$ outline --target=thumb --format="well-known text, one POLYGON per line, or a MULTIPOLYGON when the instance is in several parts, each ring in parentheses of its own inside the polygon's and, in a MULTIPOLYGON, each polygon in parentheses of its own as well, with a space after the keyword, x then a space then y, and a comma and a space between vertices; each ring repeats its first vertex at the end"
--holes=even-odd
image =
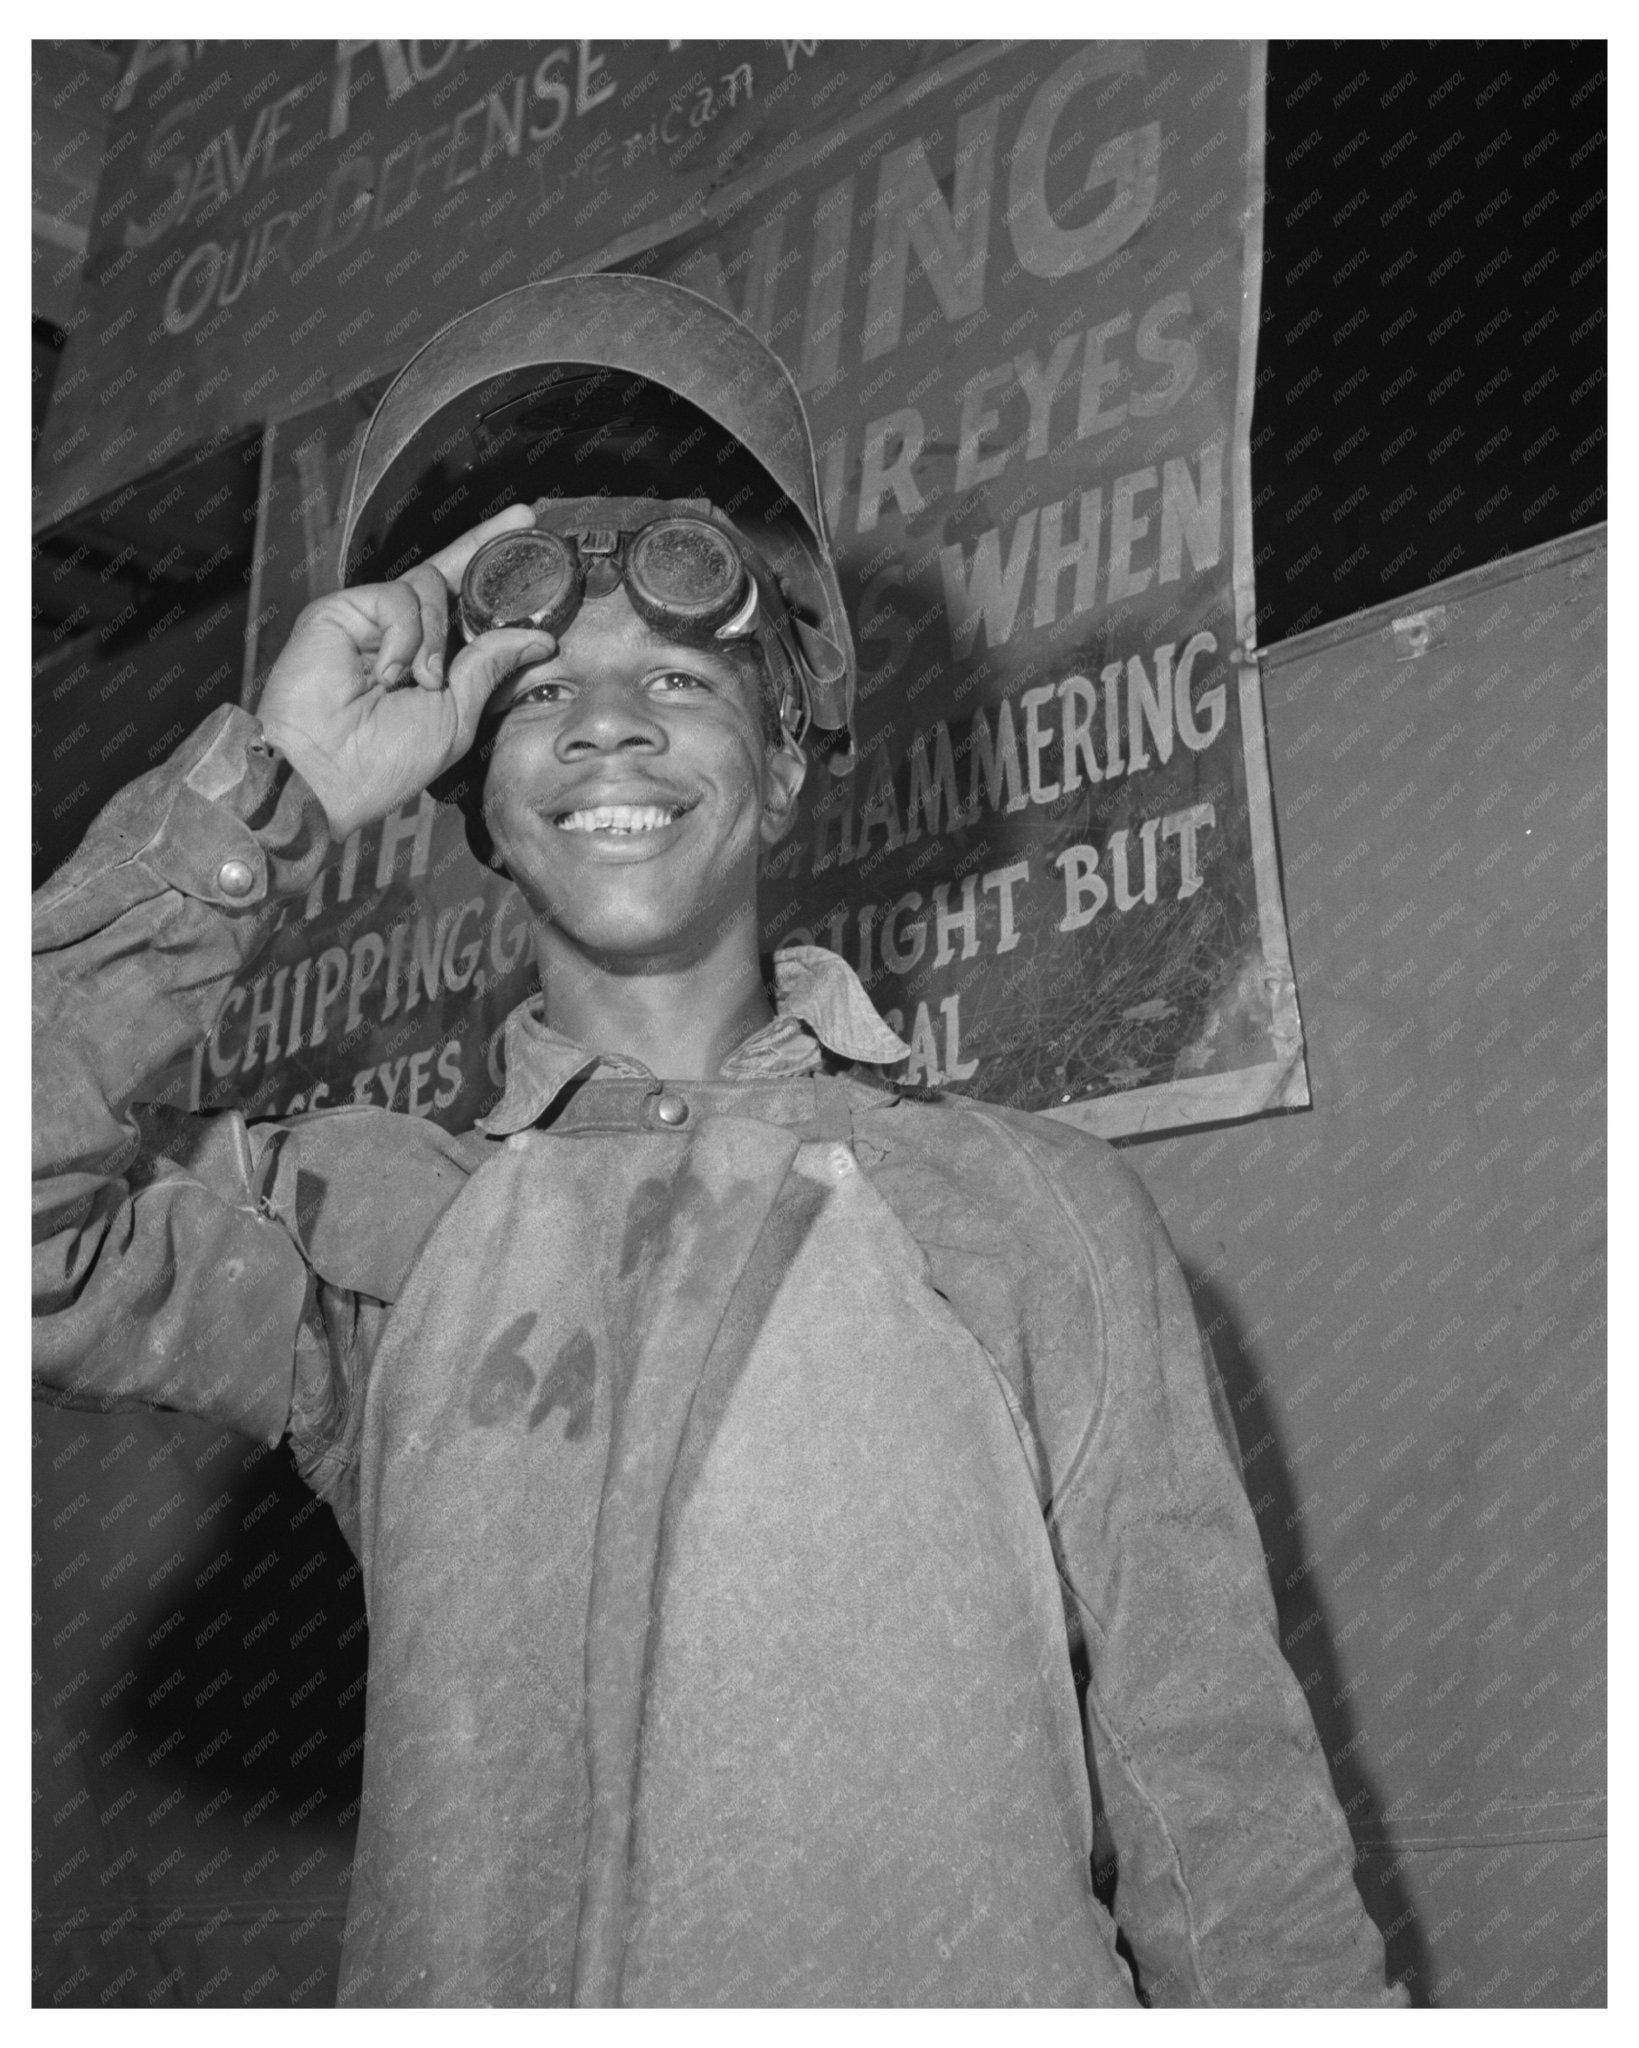
POLYGON ((550 661, 558 651, 557 639, 551 633, 528 627, 495 628, 476 637, 457 655, 450 665, 447 682, 457 715, 459 744, 463 749, 470 744, 484 707, 500 685, 521 669, 550 661))

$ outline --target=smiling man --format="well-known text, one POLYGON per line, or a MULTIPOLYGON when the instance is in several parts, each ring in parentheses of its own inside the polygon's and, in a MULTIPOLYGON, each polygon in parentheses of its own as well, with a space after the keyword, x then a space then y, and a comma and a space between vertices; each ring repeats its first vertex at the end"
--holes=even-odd
MULTIPOLYGON (((706 517, 680 516, 669 502, 594 502, 536 512, 567 533, 577 555, 593 539, 610 547, 590 560, 607 588, 583 599, 550 660, 524 668, 485 708, 499 722, 483 802, 494 862, 515 880, 535 916, 538 962, 557 1028, 583 1043, 616 1043, 659 1074, 707 1077, 772 1014, 759 957, 757 878, 761 853, 787 831, 804 774, 804 757, 781 724, 772 664, 795 686, 794 666, 774 638, 762 654, 752 633, 764 597, 731 532, 706 517), (671 544, 682 605, 717 572, 730 635, 711 616, 703 630, 638 592, 646 617, 614 575, 618 552, 641 563, 671 544)), ((515 555, 538 537, 493 540, 485 552, 515 555)))
POLYGON ((853 660, 800 401, 780 363, 731 317, 676 286, 610 275, 534 285, 457 320, 395 381, 365 437, 344 544, 347 588, 304 612, 253 717, 225 711, 114 804, 37 903, 37 1370, 81 1398, 184 1406, 291 1445, 361 1556, 370 1622, 369 1732, 340 1991, 344 2003, 773 2005, 1381 2002, 1383 1947, 1352 1886, 1350 1844, 1303 1701, 1281 1657, 1261 1551, 1178 1266, 1144 1191, 1108 1148, 1059 1124, 893 1085, 904 1051, 843 961, 809 947, 760 956, 758 866, 793 821, 808 725, 847 730, 853 660), (140 1110, 144 1083, 208 1030, 226 991, 337 838, 430 786, 463 805, 474 850, 516 881, 533 918, 541 992, 508 1020, 503 1097, 471 1134, 363 1107, 259 1126, 140 1110), (1115 1858, 1113 1916, 1093 1877, 1095 1824, 1115 1858), (456 506, 530 497, 452 536, 456 506))

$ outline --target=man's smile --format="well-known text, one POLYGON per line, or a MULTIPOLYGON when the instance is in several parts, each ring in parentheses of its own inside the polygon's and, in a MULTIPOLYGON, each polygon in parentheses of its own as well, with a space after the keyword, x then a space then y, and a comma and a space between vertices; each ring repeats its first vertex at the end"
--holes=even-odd
POLYGON ((554 814, 553 823, 561 830, 571 832, 626 835, 656 831, 676 822, 694 806, 681 803, 608 803, 554 814))

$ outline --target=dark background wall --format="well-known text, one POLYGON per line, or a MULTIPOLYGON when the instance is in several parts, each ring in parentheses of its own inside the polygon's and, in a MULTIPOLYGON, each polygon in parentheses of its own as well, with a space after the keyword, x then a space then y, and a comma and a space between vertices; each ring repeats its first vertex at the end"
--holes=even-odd
POLYGON ((1260 639, 1265 645, 1605 518, 1605 52, 1602 43, 1493 43, 1272 45, 1270 56, 1263 305, 1252 444, 1260 639))
MULTIPOLYGON (((1273 780, 1314 1109, 1134 1148, 1189 1264, 1237 1418, 1290 1656, 1306 1688, 1361 1850, 1361 1888, 1419 2002, 1578 2004, 1602 2000, 1602 1543, 1602 746, 1602 547, 1508 561, 1604 518, 1604 53, 1601 45, 1274 45, 1270 50, 1264 284, 1252 463, 1262 645, 1273 780), (1402 661, 1391 621, 1426 586, 1495 562, 1497 571, 1446 595, 1445 646, 1402 661), (1391 601, 1338 636, 1323 627, 1391 601)), ((167 1416, 87 1417, 35 1406, 35 2000, 47 2004, 328 2002, 358 1779, 363 1609, 344 1549, 283 1458, 167 1416)), ((256 501, 258 438, 250 431, 36 536, 34 859, 49 874, 136 758, 238 691, 256 501)), ((72 292, 65 242, 35 266, 36 417, 72 292)), ((35 60, 58 84, 114 73, 108 46, 60 45, 35 60)), ((74 130, 36 153, 36 220, 73 221, 44 173, 74 130)))

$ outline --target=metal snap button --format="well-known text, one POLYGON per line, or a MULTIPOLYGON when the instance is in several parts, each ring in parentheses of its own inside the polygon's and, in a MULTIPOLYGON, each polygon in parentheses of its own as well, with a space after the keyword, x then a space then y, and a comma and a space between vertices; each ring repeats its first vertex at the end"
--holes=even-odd
POLYGON ((245 860, 234 858, 223 862, 218 870, 217 881, 218 888, 224 895, 235 898, 241 898, 249 895, 255 886, 256 879, 254 869, 245 860))
POLYGON ((687 1121, 689 1110, 687 1102, 680 1096, 667 1092, 660 1095, 656 1104, 655 1113, 660 1121, 670 1127, 679 1127, 687 1121))

